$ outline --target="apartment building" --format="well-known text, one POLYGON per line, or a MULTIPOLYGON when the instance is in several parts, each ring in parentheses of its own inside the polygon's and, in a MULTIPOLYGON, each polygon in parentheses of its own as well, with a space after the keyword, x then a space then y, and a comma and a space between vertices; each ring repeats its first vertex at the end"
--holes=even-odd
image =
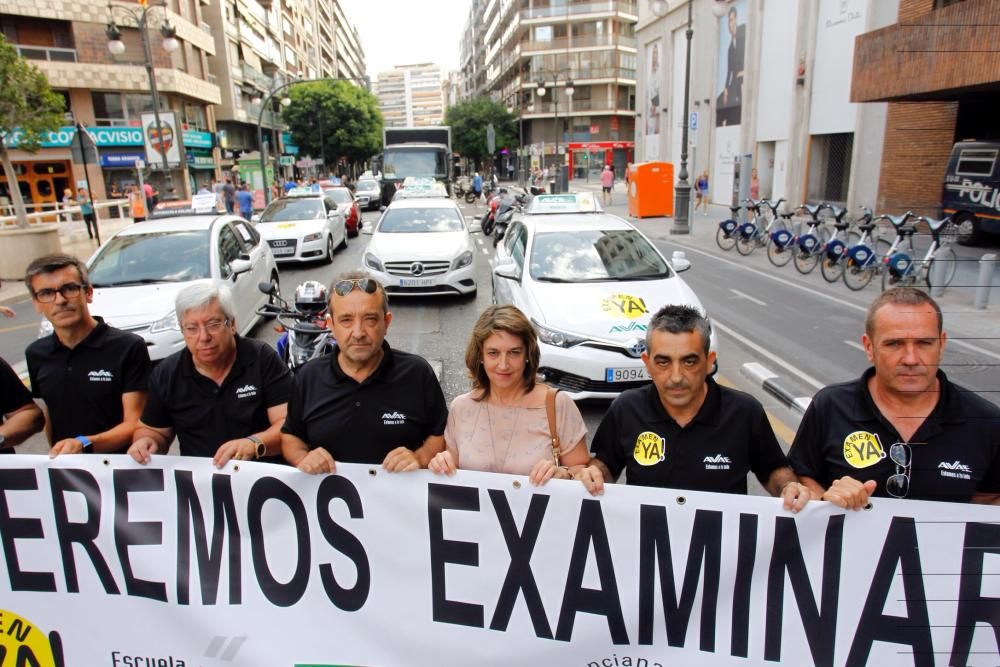
MULTIPOLYGON (((540 0, 488 0, 475 18, 465 41, 485 49, 484 64, 485 83, 482 92, 507 105, 518 115, 523 141, 520 164, 522 171, 532 165, 567 165, 574 178, 596 178, 605 164, 612 164, 621 175, 627 162, 633 161, 637 54, 635 31, 637 16, 636 0, 610 0, 599 2, 540 0), (481 28, 481 40, 475 36, 481 28)), ((470 86, 471 97, 480 91, 470 86)))
POLYGON ((470 0, 468 13, 460 42, 460 85, 459 100, 466 100, 472 99, 485 95, 485 54, 486 50, 483 45, 485 26, 483 22, 484 13, 488 4, 487 0, 470 0))
POLYGON ((298 79, 350 78, 361 83, 365 73, 364 54, 357 33, 337 0, 222 0, 204 9, 215 40, 215 56, 208 62, 221 90, 221 103, 216 113, 219 131, 220 163, 223 170, 232 172, 258 189, 278 175, 291 176, 300 157, 299 150, 280 121, 281 92, 288 83, 298 79), (267 179, 263 177, 257 136, 258 122, 268 149, 267 179))
POLYGON ((374 88, 386 127, 398 127, 440 125, 443 121, 444 111, 441 70, 438 65, 430 63, 402 65, 388 71, 379 73, 374 88))
MULTIPOLYGON (((40 209, 60 201, 66 188, 74 190, 88 175, 95 198, 107 198, 138 182, 136 160, 146 160, 142 114, 153 111, 153 101, 137 19, 143 8, 135 3, 88 0, 54 4, 45 0, 0 0, 0 29, 7 41, 45 74, 52 88, 66 99, 66 126, 48 135, 38 153, 32 155, 16 149, 16 140, 9 142, 20 188, 30 209, 40 209), (71 148, 76 137, 75 123, 80 122, 98 149, 97 163, 85 167, 72 161, 71 148), (114 55, 109 48, 108 23, 113 20, 119 29, 123 52, 114 55)), ((217 46, 204 16, 208 0, 167 0, 165 7, 150 8, 146 13, 152 60, 163 122, 167 123, 173 142, 181 148, 165 173, 160 163, 142 165, 142 178, 164 192, 168 172, 178 195, 188 197, 203 174, 212 174, 216 167, 212 152, 216 124, 214 107, 222 97, 208 66, 217 46), (165 20, 177 31, 169 52, 159 30, 165 20)), ((0 198, 8 197, 10 185, 0 173, 0 198)))

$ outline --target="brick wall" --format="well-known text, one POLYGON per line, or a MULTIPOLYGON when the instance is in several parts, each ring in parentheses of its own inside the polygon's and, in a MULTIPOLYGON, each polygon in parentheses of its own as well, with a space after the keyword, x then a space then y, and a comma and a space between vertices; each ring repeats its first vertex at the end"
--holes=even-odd
POLYGON ((919 214, 936 215, 941 197, 943 178, 954 141, 958 102, 895 102, 888 105, 882 164, 876 208, 877 213, 899 214, 909 209, 919 214))
POLYGON ((933 11, 934 5, 934 0, 900 0, 898 12, 898 23, 906 23, 913 20, 922 15, 933 11))

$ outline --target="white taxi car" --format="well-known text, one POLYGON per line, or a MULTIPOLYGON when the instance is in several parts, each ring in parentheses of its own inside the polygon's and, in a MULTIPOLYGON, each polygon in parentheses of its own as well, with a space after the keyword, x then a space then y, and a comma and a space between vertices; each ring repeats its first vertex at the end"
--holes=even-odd
POLYGON ((168 210, 166 216, 126 227, 103 244, 87 263, 94 294, 90 313, 103 317, 108 324, 144 337, 151 360, 157 361, 184 347, 184 340, 176 316, 174 302, 179 291, 195 282, 213 280, 226 282, 233 292, 238 332, 247 335, 260 318, 255 311, 273 298, 261 293, 257 285, 263 281, 278 286, 279 276, 272 254, 250 223, 234 215, 211 213, 170 215, 168 210))
POLYGON ((387 293, 394 295, 475 295, 477 290, 475 271, 475 249, 465 217, 454 201, 446 198, 412 198, 393 201, 385 210, 372 231, 372 238, 363 255, 362 267, 384 286, 387 293))
MULTIPOLYGON (((690 262, 677 252, 671 265, 642 233, 627 221, 602 211, 592 192, 537 196, 531 201, 522 219, 513 221, 497 250, 493 263, 493 302, 514 304, 528 316, 537 330, 541 353, 540 374, 546 382, 566 391, 574 400, 614 398, 620 392, 649 382, 649 376, 641 359, 648 324, 653 314, 665 304, 688 304, 705 311, 696 295, 676 273, 690 268, 690 262)), ((711 345, 715 350, 716 336, 713 331, 711 345)))
POLYGON ((302 188, 295 188, 285 196, 271 202, 260 215, 253 218, 260 234, 267 242, 276 260, 305 262, 321 259, 328 263, 333 261, 335 248, 347 248, 348 240, 345 217, 346 208, 341 207, 328 195, 302 188))

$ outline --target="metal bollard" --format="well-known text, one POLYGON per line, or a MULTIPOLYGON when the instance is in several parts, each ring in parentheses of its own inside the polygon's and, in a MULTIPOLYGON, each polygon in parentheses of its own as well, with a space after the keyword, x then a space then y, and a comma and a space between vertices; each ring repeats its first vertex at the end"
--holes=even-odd
POLYGON ((934 298, 940 298, 944 293, 944 287, 943 282, 946 269, 942 260, 936 258, 931 264, 929 277, 931 286, 930 295, 934 298))
POLYGON ((979 261, 979 274, 974 304, 974 308, 979 309, 985 309, 988 304, 992 278, 997 257, 996 253, 989 253, 983 255, 979 261))

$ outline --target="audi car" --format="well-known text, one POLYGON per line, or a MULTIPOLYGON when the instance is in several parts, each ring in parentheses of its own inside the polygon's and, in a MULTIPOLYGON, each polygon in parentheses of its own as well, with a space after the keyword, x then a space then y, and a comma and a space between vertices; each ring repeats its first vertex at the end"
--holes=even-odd
POLYGON ((475 296, 477 289, 475 270, 476 252, 465 217, 454 201, 444 198, 414 198, 394 201, 386 208, 373 230, 371 240, 363 255, 363 267, 385 287, 387 293, 395 295, 460 295, 475 296))
MULTIPOLYGON (((648 324, 653 314, 665 304, 689 304, 705 312, 700 300, 677 273, 690 268, 690 262, 678 251, 670 263, 638 229, 620 217, 604 212, 592 192, 555 195, 538 195, 531 200, 522 218, 514 220, 497 249, 492 265, 493 302, 514 304, 530 318, 537 332, 541 351, 540 374, 545 381, 566 391, 573 399, 609 399, 628 388, 641 386, 650 380, 641 358, 648 324)), ((717 337, 713 331, 710 346, 715 350, 717 337)))
POLYGON ((321 259, 328 263, 332 262, 335 248, 347 248, 348 237, 345 219, 346 209, 339 207, 333 198, 321 192, 315 192, 305 189, 293 189, 285 196, 270 203, 259 216, 254 216, 257 230, 267 242, 276 260, 305 262, 321 259))

